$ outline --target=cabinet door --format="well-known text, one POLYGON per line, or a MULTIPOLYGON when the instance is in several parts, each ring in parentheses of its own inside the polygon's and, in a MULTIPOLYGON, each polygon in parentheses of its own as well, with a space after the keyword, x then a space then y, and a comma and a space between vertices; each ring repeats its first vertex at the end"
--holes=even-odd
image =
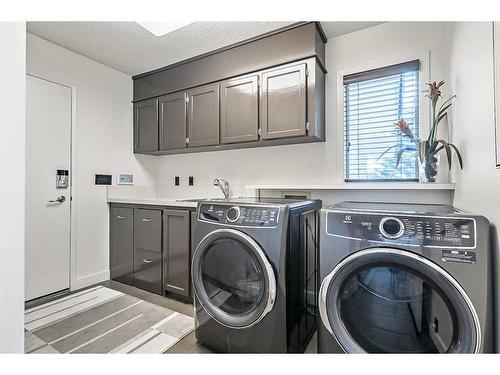
POLYGON ((277 69, 268 71, 262 73, 261 119, 262 139, 270 139, 306 135, 306 63, 292 66, 277 69))
POLYGON ((159 150, 159 139, 158 116, 158 99, 151 99, 135 103, 134 104, 134 152, 138 153, 143 152, 153 152, 159 150))
POLYGON ((186 94, 183 92, 163 96, 159 100, 159 115, 160 137, 160 150, 167 150, 186 148, 186 123, 187 119, 186 104, 186 94))
POLYGON ((110 213, 110 275, 111 279, 132 285, 133 283, 133 256, 134 252, 133 243, 133 208, 115 207, 111 206, 110 213))
POLYGON ((158 294, 162 294, 162 274, 161 270, 162 264, 162 254, 157 252, 135 249, 134 256, 134 286, 158 294))
POLYGON ((161 294, 162 284, 161 270, 162 266, 162 210, 142 209, 135 208, 134 213, 134 286, 156 293, 161 294))
POLYGON ((258 76, 245 77, 247 78, 234 79, 226 81, 221 84, 221 143, 234 143, 258 140, 258 76))
POLYGON ((219 85, 208 85, 192 89, 188 91, 188 109, 188 147, 215 145, 219 144, 219 85))
POLYGON ((181 295, 187 297, 190 295, 190 231, 191 223, 189 211, 175 210, 165 210, 164 215, 164 287, 166 291, 181 295))
POLYGON ((134 249, 157 252, 162 253, 162 210, 142 209, 136 208, 134 211, 134 249))

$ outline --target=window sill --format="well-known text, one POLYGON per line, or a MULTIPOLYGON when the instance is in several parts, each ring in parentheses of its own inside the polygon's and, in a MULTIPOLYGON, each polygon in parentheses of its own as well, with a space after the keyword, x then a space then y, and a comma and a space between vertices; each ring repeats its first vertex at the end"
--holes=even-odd
POLYGON ((390 183, 384 182, 376 183, 363 183, 351 182, 349 183, 327 184, 321 184, 301 185, 295 184, 285 185, 287 184, 279 185, 245 185, 246 189, 265 190, 301 190, 305 191, 314 190, 442 190, 455 191, 455 183, 420 183, 416 182, 398 183, 390 183))

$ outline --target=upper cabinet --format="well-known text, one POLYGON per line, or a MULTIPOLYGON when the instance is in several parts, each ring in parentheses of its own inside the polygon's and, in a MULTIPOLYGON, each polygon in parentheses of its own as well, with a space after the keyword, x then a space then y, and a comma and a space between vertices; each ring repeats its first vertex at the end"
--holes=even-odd
POLYGON ((159 139, 158 116, 158 99, 151 99, 143 101, 134 104, 134 153, 142 153, 155 152, 159 150, 159 139))
POLYGON ((187 92, 188 102, 188 147, 194 147, 215 145, 219 145, 219 85, 208 85, 192 89, 187 92))
POLYGON ((318 23, 310 22, 296 25, 151 72, 134 77, 134 109, 135 139, 134 152, 150 154, 169 154, 325 141, 325 71, 324 64, 326 39, 318 23))
POLYGON ((258 117, 258 102, 259 98, 258 91, 258 76, 254 75, 248 77, 232 79, 225 81, 221 84, 221 115, 220 119, 221 143, 226 144, 241 142, 258 141, 258 130, 259 126, 258 117))
POLYGON ((307 130, 306 107, 306 92, 307 88, 306 83, 306 63, 275 69, 262 73, 261 117, 261 131, 263 139, 269 139, 300 136, 305 135, 307 130))
POLYGON ((180 92, 163 96, 159 98, 159 118, 160 140, 160 150, 164 151, 171 150, 182 149, 186 147, 187 138, 186 127, 187 112, 186 108, 187 96, 184 92, 180 92))

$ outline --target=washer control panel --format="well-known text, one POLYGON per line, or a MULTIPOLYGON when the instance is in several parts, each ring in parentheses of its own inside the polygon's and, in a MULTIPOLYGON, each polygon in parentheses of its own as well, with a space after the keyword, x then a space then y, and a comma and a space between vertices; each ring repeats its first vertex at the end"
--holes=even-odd
POLYGON ((275 207, 226 205, 203 203, 200 207, 198 215, 199 220, 238 226, 257 227, 277 227, 279 216, 279 208, 275 207))
POLYGON ((387 214, 368 214, 333 212, 329 212, 327 218, 327 233, 335 236, 396 244, 426 246, 430 247, 463 248, 475 248, 476 244, 475 237, 475 219, 467 218, 410 216, 387 214))

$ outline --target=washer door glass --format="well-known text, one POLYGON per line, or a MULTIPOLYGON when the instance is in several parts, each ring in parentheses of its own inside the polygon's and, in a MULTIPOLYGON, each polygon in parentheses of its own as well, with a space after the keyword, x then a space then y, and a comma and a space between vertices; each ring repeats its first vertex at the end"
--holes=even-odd
POLYGON ((326 294, 326 303, 323 307, 322 318, 327 319, 327 324, 341 346, 348 352, 390 353, 431 353, 476 352, 479 333, 476 315, 465 293, 454 279, 441 268, 433 263, 415 254, 401 250, 383 249, 370 249, 355 254, 342 262, 328 281, 329 285, 322 285, 322 293, 326 294))
POLYGON ((271 267, 262 251, 254 241, 243 233, 232 230, 223 230, 210 235, 201 242, 195 254, 193 261, 193 279, 197 295, 202 305, 212 317, 221 323, 233 327, 244 327, 254 324, 264 316, 268 311, 274 302, 275 294, 275 282, 271 267))

